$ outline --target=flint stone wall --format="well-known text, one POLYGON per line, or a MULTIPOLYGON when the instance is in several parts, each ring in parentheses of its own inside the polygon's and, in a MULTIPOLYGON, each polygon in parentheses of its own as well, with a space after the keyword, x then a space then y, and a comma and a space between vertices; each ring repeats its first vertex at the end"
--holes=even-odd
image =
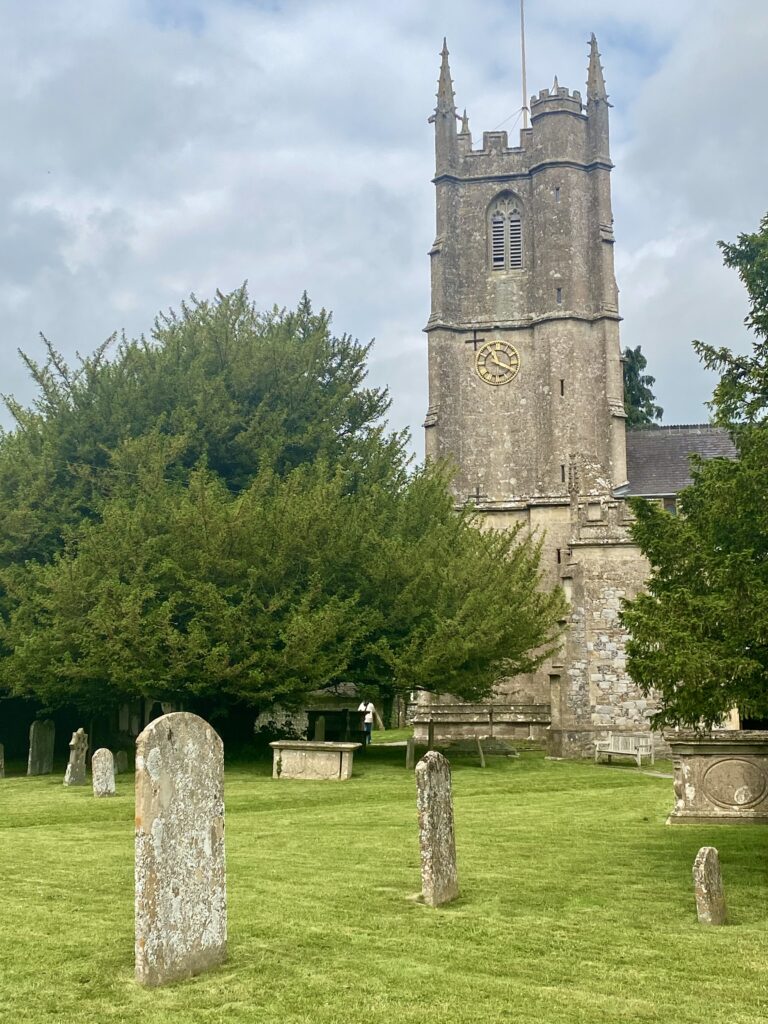
POLYGON ((107 797, 115 794, 115 780, 114 759, 111 751, 105 748, 101 748, 94 753, 91 764, 93 792, 95 797, 107 797))
POLYGON ((673 753, 675 806, 668 819, 668 824, 697 823, 753 823, 768 824, 768 732, 733 730, 700 735, 693 732, 670 733, 666 737, 673 753))
POLYGON ((459 892, 457 875, 450 764, 443 755, 435 751, 429 751, 418 763, 415 769, 421 862, 422 898, 427 905, 435 907, 455 899, 459 892))
POLYGON ((52 720, 34 721, 30 727, 30 738, 27 776, 33 776, 51 774, 53 770, 53 762, 55 731, 55 725, 52 720))
POLYGON ((135 905, 135 943, 136 979, 141 985, 156 986, 187 978, 225 961, 227 949, 227 908, 224 835, 223 742, 207 722, 195 715, 179 711, 157 718, 137 737, 136 760, 135 905))

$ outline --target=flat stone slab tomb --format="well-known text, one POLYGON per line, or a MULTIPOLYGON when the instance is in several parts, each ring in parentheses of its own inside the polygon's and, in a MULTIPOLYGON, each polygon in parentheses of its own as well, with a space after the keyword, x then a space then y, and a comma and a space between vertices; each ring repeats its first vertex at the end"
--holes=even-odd
POLYGON ((280 779, 291 778, 315 780, 348 780, 352 774, 354 752, 362 747, 360 743, 342 742, 280 740, 269 743, 273 750, 273 778, 280 779))

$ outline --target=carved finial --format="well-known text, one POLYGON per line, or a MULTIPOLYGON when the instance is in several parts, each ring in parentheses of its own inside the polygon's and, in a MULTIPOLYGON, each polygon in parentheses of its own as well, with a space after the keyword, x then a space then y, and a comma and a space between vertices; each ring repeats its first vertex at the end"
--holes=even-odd
POLYGON ((449 51, 448 51, 446 39, 444 38, 441 54, 441 68, 438 86, 437 101, 437 112, 454 114, 455 110, 454 95, 448 59, 449 51))
POLYGON ((603 70, 600 61, 600 55, 597 46, 597 41, 593 32, 590 41, 590 54, 588 70, 587 91, 587 101, 602 100, 607 101, 607 96, 603 74, 603 70))
POLYGON ((461 120, 461 134, 469 134, 470 132, 468 117, 467 112, 465 107, 461 120))
POLYGON ((554 78, 552 90, 553 96, 558 94, 559 87, 558 78, 555 74, 554 78))

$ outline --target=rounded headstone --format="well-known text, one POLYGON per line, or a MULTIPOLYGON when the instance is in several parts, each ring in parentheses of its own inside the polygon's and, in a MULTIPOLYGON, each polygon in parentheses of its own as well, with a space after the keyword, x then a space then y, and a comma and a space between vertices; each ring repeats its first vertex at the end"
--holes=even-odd
POLYGON ((94 753, 91 764, 93 792, 95 797, 107 797, 115 794, 115 780, 114 759, 111 751, 105 748, 101 748, 94 753))
POLYGON ((178 711, 156 719, 138 736, 136 745, 135 936, 136 981, 154 987, 189 977, 226 960, 227 920, 223 793, 224 771, 222 741, 209 724, 196 715, 178 711))

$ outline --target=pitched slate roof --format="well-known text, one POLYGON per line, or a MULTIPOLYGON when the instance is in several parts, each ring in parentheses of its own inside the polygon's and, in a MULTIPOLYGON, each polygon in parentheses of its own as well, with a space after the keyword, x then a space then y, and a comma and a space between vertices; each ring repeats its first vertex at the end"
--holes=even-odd
POLYGON ((681 425, 627 430, 627 467, 629 486, 627 494, 637 496, 659 496, 676 494, 691 483, 688 454, 695 453, 705 458, 725 457, 731 459, 737 458, 736 449, 727 430, 723 428, 706 425, 681 425))

